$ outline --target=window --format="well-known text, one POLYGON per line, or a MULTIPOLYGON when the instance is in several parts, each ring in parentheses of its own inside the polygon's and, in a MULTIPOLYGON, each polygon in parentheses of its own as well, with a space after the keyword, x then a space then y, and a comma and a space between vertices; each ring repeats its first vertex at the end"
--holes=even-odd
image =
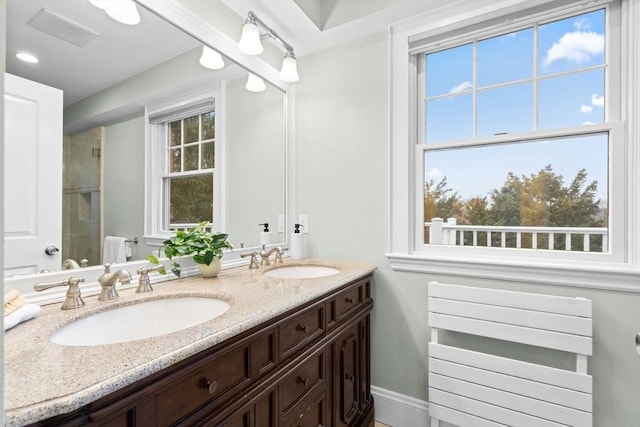
POLYGON ((423 103, 417 109, 426 112, 420 130, 424 137, 424 199, 425 243, 522 249, 608 252, 608 171, 610 127, 597 126, 587 132, 576 127, 605 123, 605 81, 607 65, 605 58, 605 8, 540 23, 499 35, 475 39, 465 44, 422 54, 419 59, 418 86, 423 103), (434 218, 448 218, 447 223, 431 225, 434 218), (548 131, 539 138, 535 131, 548 131))
POLYGON ((638 220, 628 210, 634 174, 628 163, 636 149, 629 141, 625 107, 636 100, 622 90, 625 74, 632 75, 628 50, 622 53, 626 34, 622 10, 628 7, 626 0, 572 4, 556 10, 544 6, 515 12, 485 21, 470 19, 468 24, 420 31, 421 27, 404 24, 392 33, 392 150, 391 249, 389 257, 395 269, 473 275, 502 269, 504 277, 522 277, 516 268, 526 265, 552 269, 611 268, 639 261, 629 259, 628 229, 638 220), (402 159, 408 159, 413 171, 408 175, 402 173, 402 159))
POLYGON ((212 110, 171 121, 165 124, 168 128, 166 144, 167 168, 162 177, 163 183, 163 204, 168 211, 165 217, 165 229, 184 229, 194 226, 200 222, 205 221, 213 222, 213 206, 214 200, 213 179, 215 144, 215 111, 212 110))
POLYGON ((171 235, 172 230, 189 228, 202 221, 209 221, 214 229, 223 229, 220 201, 222 197, 222 150, 220 125, 221 111, 216 104, 221 88, 217 85, 195 90, 148 107, 147 112, 148 119, 146 149, 147 165, 145 203, 145 232, 147 243, 152 245, 160 243, 171 235))

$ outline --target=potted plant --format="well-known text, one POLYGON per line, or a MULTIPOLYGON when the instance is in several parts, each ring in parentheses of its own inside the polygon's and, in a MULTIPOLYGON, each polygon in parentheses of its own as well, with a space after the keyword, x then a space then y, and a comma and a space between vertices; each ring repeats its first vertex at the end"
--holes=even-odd
MULTIPOLYGON (((216 232, 212 232, 207 229, 209 222, 205 221, 186 231, 176 231, 175 236, 163 242, 163 250, 167 258, 171 259, 175 257, 186 256, 192 256, 193 261, 199 265, 201 272, 204 277, 216 277, 221 267, 221 259, 225 248, 234 249, 228 239, 228 234, 216 232)), ((174 261, 171 267, 171 271, 179 277, 180 275, 180 264, 174 261)), ((146 259, 152 262, 154 257, 151 256, 146 259)))

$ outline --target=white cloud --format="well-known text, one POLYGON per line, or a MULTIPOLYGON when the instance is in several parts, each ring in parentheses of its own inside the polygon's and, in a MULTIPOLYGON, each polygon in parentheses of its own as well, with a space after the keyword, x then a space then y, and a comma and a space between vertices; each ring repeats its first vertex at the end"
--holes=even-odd
POLYGON ((437 168, 433 168, 426 174, 427 176, 427 178, 431 179, 438 178, 444 175, 442 171, 437 168))
POLYGON ((472 83, 469 81, 464 81, 450 90, 449 93, 458 93, 471 88, 473 87, 472 83))
POLYGON ((583 125, 589 125, 594 123, 590 121, 586 121, 581 124, 583 125))
MULTIPOLYGON (((560 60, 564 60, 581 63, 591 60, 592 56, 598 55, 604 53, 604 35, 595 32, 579 30, 565 34, 548 49, 544 61, 544 65, 549 65, 555 61, 560 60)), ((579 25, 583 25, 576 22, 573 26, 579 25)))
POLYGON ((591 21, 587 19, 583 18, 578 18, 573 24, 573 26, 576 31, 588 31, 592 28, 591 21))
POLYGON ((583 113, 588 114, 586 113, 591 113, 593 110, 593 106, 583 104, 582 106, 581 104, 580 111, 583 113))
POLYGON ((591 101, 592 105, 600 107, 603 107, 604 105, 604 96, 598 96, 597 94, 593 94, 591 97, 591 101))

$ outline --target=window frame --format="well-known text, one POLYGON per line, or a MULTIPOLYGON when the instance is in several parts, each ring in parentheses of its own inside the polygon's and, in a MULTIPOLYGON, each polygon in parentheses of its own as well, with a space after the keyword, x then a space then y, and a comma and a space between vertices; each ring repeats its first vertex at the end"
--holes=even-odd
MULTIPOLYGON (((627 237, 640 227, 639 189, 640 147, 629 142, 638 139, 638 124, 628 112, 640 102, 638 73, 640 57, 633 40, 634 24, 640 22, 640 9, 626 0, 601 1, 587 8, 576 2, 557 8, 550 6, 528 9, 524 1, 517 9, 478 10, 477 15, 449 25, 423 24, 419 18, 393 26, 390 31, 391 95, 390 233, 388 258, 394 270, 495 278, 594 287, 638 288, 640 265, 638 240, 627 237), (585 133, 609 132, 609 170, 610 212, 608 225, 612 247, 607 254, 551 251, 533 251, 525 249, 423 245, 423 169, 425 142, 420 132, 420 113, 418 62, 430 48, 434 51, 457 46, 476 39, 496 36, 520 29, 534 22, 543 23, 602 8, 606 7, 614 13, 607 13, 607 44, 605 50, 608 66, 605 83, 609 110, 605 116, 605 123, 554 130, 534 131, 516 135, 518 140, 585 133), (611 25, 611 20, 617 13, 621 24, 611 25), (607 283, 613 272, 619 283, 607 283), (618 98, 610 98, 611 93, 621 93, 618 98), (420 44, 421 39, 429 42, 420 44)), ((475 139, 466 146, 483 145, 511 140, 513 136, 499 135, 475 139)), ((429 149, 451 145, 451 140, 440 144, 429 143, 429 149)))
POLYGON ((224 199, 224 167, 225 145, 223 125, 224 121, 224 101, 225 83, 218 83, 196 88, 176 96, 169 97, 148 106, 145 110, 146 139, 145 144, 145 240, 147 245, 158 246, 174 234, 165 224, 170 225, 168 200, 164 199, 170 177, 201 175, 205 173, 211 173, 213 177, 213 222, 217 229, 224 229, 225 221, 222 203, 224 199), (168 171, 169 155, 168 144, 168 122, 194 115, 203 111, 196 111, 198 105, 209 100, 213 100, 215 115, 215 129, 214 140, 215 148, 214 167, 205 171, 188 171, 177 173, 168 171), (154 123, 153 117, 161 115, 169 116, 154 123), (177 112, 174 117, 171 112, 177 112))

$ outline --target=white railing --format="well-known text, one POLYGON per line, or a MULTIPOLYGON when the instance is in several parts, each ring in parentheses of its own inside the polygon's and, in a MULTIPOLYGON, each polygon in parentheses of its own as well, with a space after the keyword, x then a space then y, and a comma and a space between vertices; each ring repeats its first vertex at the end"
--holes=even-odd
POLYGON ((597 252, 604 252, 608 250, 608 229, 604 227, 546 227, 524 226, 498 226, 476 225, 457 225, 456 219, 450 218, 445 221, 441 218, 432 218, 431 222, 425 222, 424 226, 429 228, 429 244, 435 244, 469 246, 500 247, 556 250, 556 236, 564 236, 564 250, 571 251, 580 250, 573 248, 572 237, 579 236, 577 240, 582 240, 582 251, 591 252, 592 236, 600 236, 601 242, 596 242, 597 252), (539 247, 539 240, 546 242, 546 247, 539 247), (523 239, 529 244, 523 246, 523 239), (500 244, 493 244, 494 240, 500 244))

